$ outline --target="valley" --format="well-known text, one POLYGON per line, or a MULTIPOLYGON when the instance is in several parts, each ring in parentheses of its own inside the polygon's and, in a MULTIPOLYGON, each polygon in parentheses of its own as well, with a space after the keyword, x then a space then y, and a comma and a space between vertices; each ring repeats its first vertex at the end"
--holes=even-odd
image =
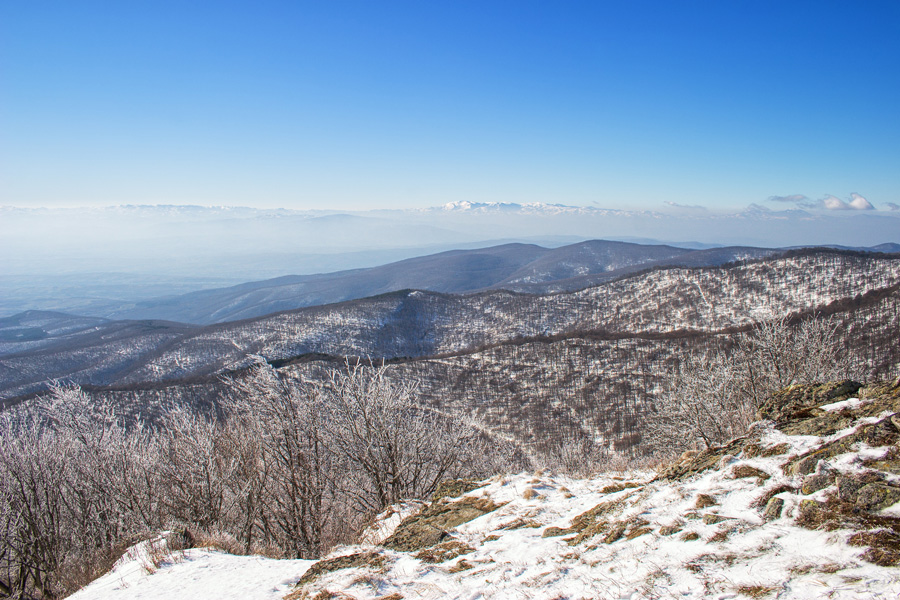
POLYGON ((242 372, 258 354, 291 377, 320 381, 327 369, 358 360, 389 363, 393 378, 418 382, 419 400, 433 408, 474 419, 479 425, 528 446, 543 447, 575 440, 590 440, 615 452, 640 447, 642 418, 670 372, 686 355, 733 344, 735 335, 764 320, 829 315, 837 321, 848 367, 866 378, 890 376, 900 364, 895 340, 900 316, 900 259, 896 255, 809 248, 717 267, 656 267, 572 291, 529 293, 502 289, 456 294, 406 289, 372 297, 287 311, 204 327, 160 321, 111 321, 38 314, 19 316, 18 331, 49 330, 48 336, 16 339, 7 325, 0 358, 0 393, 7 404, 14 404, 43 389, 50 379, 85 385, 91 394, 115 399, 138 415, 168 403, 211 405, 221 390, 220 376, 242 372))

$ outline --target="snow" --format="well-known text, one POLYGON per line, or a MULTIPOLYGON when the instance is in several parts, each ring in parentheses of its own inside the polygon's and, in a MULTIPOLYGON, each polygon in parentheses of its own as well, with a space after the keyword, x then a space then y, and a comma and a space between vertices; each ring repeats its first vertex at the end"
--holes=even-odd
MULTIPOLYGON (((380 570, 348 569, 324 575, 306 588, 312 598, 318 591, 339 592, 350 598, 372 600, 395 593, 407 598, 501 599, 506 598, 595 598, 635 600, 641 598, 745 598, 761 592, 762 597, 871 599, 900 597, 900 570, 877 566, 859 558, 864 549, 846 544, 850 530, 825 531, 804 529, 794 523, 801 500, 825 498, 826 489, 809 496, 787 491, 776 495, 786 501, 782 517, 765 523, 756 500, 778 485, 800 486, 801 477, 784 474, 780 465, 790 455, 797 455, 823 442, 814 436, 791 436, 760 426, 761 443, 764 447, 786 442, 791 446, 786 456, 724 459, 719 470, 710 470, 683 481, 653 481, 653 473, 635 473, 586 479, 524 474, 495 478, 468 496, 486 496, 503 507, 455 528, 451 535, 476 550, 445 563, 427 564, 411 554, 381 550, 388 561, 380 570), (567 528, 575 517, 603 502, 617 502, 616 510, 603 518, 619 522, 641 519, 653 532, 604 544, 603 534, 569 546, 572 536, 542 537, 547 527, 567 528), (733 478, 734 466, 753 466, 771 475, 762 485, 753 478, 733 478), (697 498, 701 493, 713 497, 717 504, 697 509, 697 498), (659 527, 680 524, 684 529, 673 535, 661 535, 659 527), (604 494, 604 487, 629 482, 638 486, 604 494), (524 518, 537 526, 506 529, 524 518), (691 542, 680 537, 689 531, 699 537, 691 542)), ((877 449, 864 448, 835 458, 829 468, 856 470, 860 454, 873 456, 877 449)))
MULTIPOLYGON (((839 599, 900 599, 900 568, 876 566, 860 557, 866 549, 847 544, 851 530, 812 530, 799 527, 795 521, 803 500, 823 500, 832 487, 805 496, 798 490, 803 476, 787 474, 781 467, 787 459, 812 449, 828 438, 787 435, 762 422, 750 429, 761 448, 787 443, 787 452, 773 456, 725 456, 717 468, 677 481, 657 479, 652 472, 609 473, 589 478, 573 478, 544 471, 494 477, 465 496, 488 498, 501 507, 450 530, 450 536, 474 550, 442 563, 427 563, 413 553, 398 552, 374 545, 385 540, 404 517, 418 509, 418 502, 399 505, 377 517, 359 545, 337 548, 330 556, 376 551, 385 559, 367 566, 324 573, 303 588, 307 598, 326 597, 359 600, 373 600, 389 597, 471 600, 589 598, 614 600, 654 598, 711 599, 760 597, 810 600, 825 597, 839 599), (608 541, 603 533, 577 540, 573 534, 543 536, 549 527, 568 528, 575 518, 602 503, 612 507, 599 518, 612 523, 629 523, 626 535, 608 541), (780 518, 764 521, 760 499, 779 488, 784 507, 780 518), (736 478, 735 467, 754 467, 770 475, 763 483, 752 477, 736 478), (666 536, 661 528, 676 525, 682 529, 666 536), (697 503, 701 494, 711 497, 715 503, 697 503)), ((181 597, 199 600, 283 598, 313 561, 284 561, 228 555, 202 548, 173 554, 157 568, 149 568, 147 547, 137 547, 110 572, 74 596, 75 600, 155 599, 181 597)), ((860 471, 862 459, 883 455, 886 449, 860 445, 853 451, 833 457, 819 467, 844 472, 860 471)), ((900 503, 881 511, 885 515, 900 515, 900 503)), ((856 428, 872 420, 865 417, 856 421, 856 428)))
POLYGON ((855 409, 866 403, 858 398, 849 398, 849 399, 820 406, 819 408, 828 412, 840 411, 846 408, 855 409))
POLYGON ((297 581, 315 561, 309 560, 278 560, 255 556, 236 556, 209 549, 200 548, 167 553, 163 539, 158 538, 131 547, 109 572, 70 597, 70 600, 168 600, 178 598, 189 598, 193 600, 279 600, 289 593, 297 581))

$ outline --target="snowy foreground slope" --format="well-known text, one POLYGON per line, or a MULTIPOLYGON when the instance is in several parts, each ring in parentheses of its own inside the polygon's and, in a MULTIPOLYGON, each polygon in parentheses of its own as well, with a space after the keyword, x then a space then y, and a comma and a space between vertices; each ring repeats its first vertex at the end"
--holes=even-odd
POLYGON ((368 544, 338 548, 322 561, 274 561, 257 557, 236 557, 198 549, 189 550, 150 573, 119 573, 139 561, 124 559, 116 569, 72 597, 78 600, 126 598, 287 598, 291 599, 510 598, 720 598, 900 598, 900 382, 863 387, 849 382, 790 388, 775 396, 759 411, 762 419, 746 436, 722 447, 683 457, 660 473, 635 473, 576 479, 548 474, 504 476, 484 482, 454 482, 446 496, 425 505, 411 516, 385 515, 381 536, 370 532, 368 544))

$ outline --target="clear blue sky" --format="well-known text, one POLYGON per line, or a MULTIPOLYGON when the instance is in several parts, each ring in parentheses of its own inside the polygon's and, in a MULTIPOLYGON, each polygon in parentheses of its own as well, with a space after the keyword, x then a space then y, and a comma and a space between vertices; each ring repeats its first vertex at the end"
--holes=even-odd
POLYGON ((669 202, 740 208, 775 195, 840 196, 859 191, 880 209, 888 202, 900 203, 900 1, 667 1, 663 2, 329 1, 249 2, 30 0, 0 3, 0 203, 20 206, 149 203, 219 204, 300 208, 357 208, 430 206, 456 200, 596 204, 613 208, 653 207, 669 202))

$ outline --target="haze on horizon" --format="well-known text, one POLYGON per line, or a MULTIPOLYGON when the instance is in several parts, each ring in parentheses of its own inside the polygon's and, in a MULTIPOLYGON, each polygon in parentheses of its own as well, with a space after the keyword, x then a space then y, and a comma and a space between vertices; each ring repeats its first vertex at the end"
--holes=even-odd
POLYGON ((437 206, 450 202, 539 202, 629 210, 666 207, 738 210, 757 203, 776 210, 797 206, 812 210, 891 212, 900 207, 900 115, 898 3, 764 2, 436 2, 175 2, 133 3, 40 1, 0 5, 0 132, 0 204, 16 206, 207 205, 356 210, 437 206))

